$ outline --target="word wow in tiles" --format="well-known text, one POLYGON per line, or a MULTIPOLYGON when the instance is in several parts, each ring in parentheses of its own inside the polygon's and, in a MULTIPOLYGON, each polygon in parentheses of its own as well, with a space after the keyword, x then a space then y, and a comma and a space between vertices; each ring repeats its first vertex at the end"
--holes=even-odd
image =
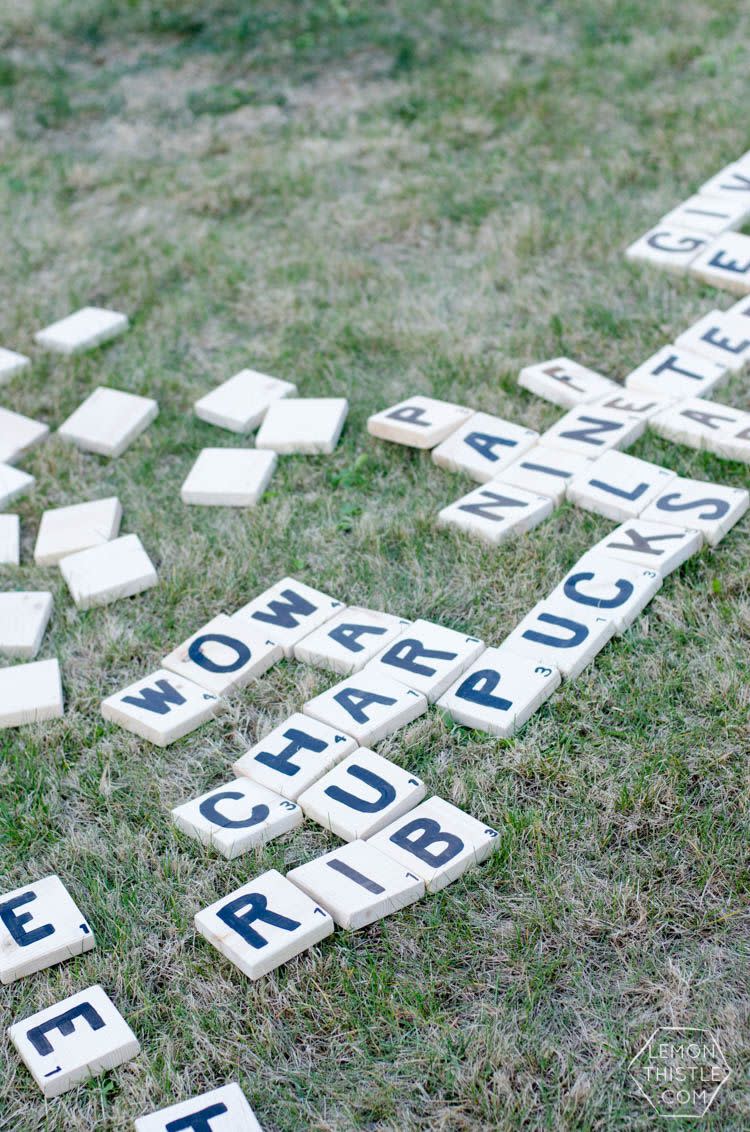
POLYGON ((254 627, 283 648, 285 657, 291 659, 294 655, 295 646, 304 638, 343 608, 343 604, 327 595, 291 578, 286 577, 241 608, 234 616, 247 619, 254 627))
POLYGON ((32 883, 0 896, 0 982, 6 984, 91 950, 95 945, 94 934, 60 879, 53 874, 32 883))
POLYGON ((256 448, 269 449, 281 454, 329 454, 333 452, 341 435, 348 412, 348 401, 344 398, 289 398, 275 399, 269 406, 256 438, 256 448))
POLYGON ((134 596, 157 584, 158 578, 155 568, 137 535, 130 534, 76 553, 65 556, 60 562, 60 569, 76 605, 83 610, 107 604, 128 597, 134 596))
POLYGON ((286 833, 302 824, 302 811, 298 805, 247 779, 237 779, 231 783, 212 790, 199 797, 172 810, 172 817, 178 828, 204 845, 215 848, 227 858, 233 858, 286 833))
POLYGON ((567 486, 567 496, 570 501, 583 508, 616 521, 637 517, 653 499, 661 493, 676 475, 670 470, 615 450, 611 450, 589 465, 585 472, 572 479, 567 486))
POLYGON ((435 702, 442 694, 486 647, 479 639, 419 618, 412 624, 408 632, 387 648, 366 667, 365 672, 375 679, 382 678, 399 682, 424 695, 429 702, 435 702))
POLYGON ((550 402, 568 409, 594 400, 608 393, 617 392, 618 386, 614 381, 580 364, 565 357, 561 357, 527 366, 521 370, 518 380, 520 386, 550 402))
POLYGON ((435 464, 449 471, 463 473, 482 484, 494 478, 502 469, 533 446, 539 434, 533 430, 478 411, 432 451, 432 458, 435 464))
POLYGON ((246 619, 236 615, 232 617, 222 614, 211 620, 163 659, 162 664, 164 668, 220 696, 244 686, 264 673, 284 655, 281 646, 267 639, 260 629, 256 630, 246 619))
POLYGON ((194 414, 201 420, 236 433, 245 434, 251 432, 260 425, 271 403, 278 399, 296 395, 297 387, 293 384, 247 369, 239 372, 194 403, 194 414))
POLYGON ((672 345, 667 345, 658 351, 625 377, 625 388, 677 399, 701 396, 712 391, 728 377, 730 370, 725 362, 707 358, 695 352, 672 345))
POLYGON ((446 711, 454 721, 466 727, 475 728, 499 737, 509 737, 522 727, 561 683, 560 673, 556 667, 540 665, 505 648, 487 648, 438 701, 438 706, 446 711))
POLYGON ((99 386, 58 429, 58 435, 82 450, 111 458, 119 457, 159 414, 156 400, 105 387, 99 386))
POLYGON ((615 633, 615 621, 594 608, 575 603, 556 592, 537 604, 502 643, 511 651, 527 657, 540 666, 557 667, 565 678, 572 679, 587 666, 615 633))
POLYGON ((348 675, 358 671, 386 646, 401 636, 410 626, 410 621, 389 614, 356 607, 346 607, 294 647, 294 655, 297 660, 344 675, 348 675))
POLYGON ((454 432, 473 415, 473 409, 419 395, 415 395, 405 401, 371 416, 367 423, 367 431, 377 438, 420 449, 432 449, 454 432))
POLYGON ((238 1083, 230 1083, 183 1102, 178 1103, 135 1120, 135 1132, 263 1132, 238 1083))
POLYGON ((117 537, 122 517, 122 509, 119 501, 115 496, 103 499, 87 502, 45 511, 42 516, 34 552, 34 562, 40 566, 57 565, 65 556, 100 545, 117 537))
POLYGON ((438 515, 438 526, 455 527, 492 545, 497 545, 508 538, 531 530, 552 513, 554 505, 551 499, 526 492, 522 489, 510 487, 499 481, 491 481, 441 510, 438 515))
POLYGON ((427 710, 427 699, 423 694, 377 671, 372 671, 370 666, 351 676, 304 704, 304 713, 354 738, 362 746, 376 743, 394 731, 411 722, 427 710))
POLYGON ((160 669, 105 699, 101 705, 102 717, 161 747, 165 747, 194 730, 203 723, 214 717, 223 706, 223 700, 194 683, 165 669, 160 669))
POLYGON ((541 436, 539 443, 543 446, 594 458, 612 448, 626 448, 645 432, 646 422, 642 419, 626 417, 620 414, 584 406, 578 409, 571 410, 541 436))
POLYGON ((256 505, 268 486, 276 466, 277 458, 275 452, 232 448, 207 448, 202 450, 184 482, 180 493, 182 502, 188 505, 211 506, 247 507, 256 505))
POLYGON ((592 550, 583 556, 560 584, 550 595, 551 600, 567 600, 575 607, 584 611, 595 611, 599 615, 613 621, 616 633, 621 634, 628 628, 660 589, 663 582, 661 575, 655 570, 613 560, 602 554, 592 550))
POLYGON ((643 520, 664 523, 700 532, 707 543, 715 547, 746 512, 750 503, 750 496, 747 490, 683 478, 675 478, 663 493, 642 512, 643 520))
POLYGON ((0 668, 0 729, 63 717, 63 696, 59 664, 56 658, 0 668))
POLYGON ((123 333, 128 327, 127 316, 119 312, 102 308, 86 307, 46 327, 35 334, 35 341, 46 349, 64 354, 73 354, 93 348, 123 333))
POLYGON ((336 730, 310 716, 296 713, 254 745, 249 751, 234 763, 233 770, 239 776, 246 776, 289 800, 297 800, 304 791, 358 746, 352 737, 336 730))

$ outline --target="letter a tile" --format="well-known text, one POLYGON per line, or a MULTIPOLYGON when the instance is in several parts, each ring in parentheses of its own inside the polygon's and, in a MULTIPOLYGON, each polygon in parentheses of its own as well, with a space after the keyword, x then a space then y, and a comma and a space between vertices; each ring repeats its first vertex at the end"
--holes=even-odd
POLYGON ((409 723, 427 710, 427 699, 419 692, 383 675, 381 671, 371 671, 369 664, 364 670, 345 679, 305 704, 303 708, 304 713, 356 739, 362 746, 373 745, 393 732, 409 723))

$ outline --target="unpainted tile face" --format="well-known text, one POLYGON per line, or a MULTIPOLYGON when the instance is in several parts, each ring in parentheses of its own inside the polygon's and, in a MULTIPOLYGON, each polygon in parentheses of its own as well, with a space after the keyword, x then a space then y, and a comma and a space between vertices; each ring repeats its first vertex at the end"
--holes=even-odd
POLYGON ((469 869, 487 859, 497 844, 499 833, 441 798, 433 797, 375 835, 368 843, 423 879, 428 892, 434 893, 445 887, 469 869))
POLYGON ((275 400, 268 408, 256 438, 256 448, 261 449, 270 449, 278 453, 289 454, 329 454, 333 452, 339 440, 348 412, 348 401, 344 398, 290 398, 275 400))
POLYGON ((93 931, 58 876, 51 875, 0 896, 0 982, 7 984, 88 951, 96 946, 93 931))
POLYGON ((750 215, 750 193, 745 200, 740 196, 736 201, 727 196, 710 197, 700 193, 692 196, 661 218, 660 224, 670 227, 684 228, 714 236, 735 228, 739 228, 750 215))
POLYGON ((646 233, 626 249, 626 258, 634 262, 646 264, 677 273, 685 272, 694 258, 711 238, 697 230, 691 230, 661 223, 646 233))
POLYGON ((730 313, 716 310, 710 312, 677 337, 676 344, 702 356, 725 365, 731 373, 741 373, 750 361, 750 329, 743 319, 730 313))
POLYGON ((571 601, 557 590, 535 606, 503 642, 501 646, 530 659, 540 666, 557 667, 564 679, 573 679, 592 661, 614 634, 616 627, 615 620, 595 608, 571 601))
POLYGON ((590 465, 586 472, 575 477, 567 484, 567 496, 569 500, 582 508, 619 522, 636 517, 655 499, 676 476, 671 470, 612 449, 590 465))
POLYGON ((248 777, 287 799, 294 800, 328 770, 357 747, 357 743, 352 737, 302 713, 295 713, 260 740, 232 766, 236 775, 248 777))
POLYGON ((249 602, 235 613, 237 617, 247 619, 256 630, 266 634, 268 638, 281 645, 287 658, 293 658, 295 645, 318 627, 333 617, 343 607, 343 603, 334 599, 323 593, 292 578, 286 577, 249 602))
POLYGON ((700 195, 716 198, 733 202, 745 202, 750 201, 750 171, 742 162, 729 164, 702 185, 699 190, 700 195))
POLYGON ((0 408, 0 463, 7 464, 13 464, 26 452, 46 438, 49 432, 49 427, 45 424, 4 408, 0 408))
POLYGON ((165 747, 194 730, 203 723, 214 717, 223 705, 221 699, 198 685, 165 669, 160 669, 105 699, 101 705, 102 717, 161 747, 165 747))
POLYGON ((750 501, 748 490, 679 477, 673 480, 666 489, 643 513, 644 520, 663 523, 700 532, 707 543, 715 547, 747 511, 750 501))
POLYGON ((651 393, 673 398, 677 400, 708 394, 728 378, 731 372, 725 362, 706 358, 694 352, 675 345, 667 345, 658 351, 629 374, 625 379, 625 385, 628 391, 637 391, 647 395, 651 393))
POLYGON ((621 414, 585 406, 571 410, 554 425, 539 437, 541 446, 594 458, 613 448, 625 449, 642 435, 647 424, 643 419, 625 417, 621 414))
POLYGON ((222 954, 251 979, 257 979, 303 952, 333 932, 334 924, 329 914, 299 888, 275 870, 269 870, 195 915, 195 929, 222 954))
POLYGON ((656 523, 639 518, 625 522, 592 547, 589 553, 599 553, 618 561, 634 564, 657 572, 664 579, 703 546, 703 536, 697 532, 685 529, 679 530, 662 522, 656 523))
POLYGON ((557 667, 538 665, 529 659, 502 648, 487 648, 438 700, 438 706, 446 711, 456 723, 501 737, 510 737, 520 729, 560 684, 561 677, 557 667))
POLYGON ((60 1095, 80 1083, 136 1057, 140 1051, 140 1045, 134 1034, 101 986, 96 985, 81 991, 10 1026, 7 1033, 45 1097, 50 1098, 60 1095))
POLYGON ((374 744, 412 721, 427 710, 427 698, 419 692, 377 671, 371 672, 369 664, 365 669, 343 680, 313 699, 304 704, 303 712, 354 738, 362 746, 374 744))
POLYGON ((552 360, 527 366, 521 370, 518 381, 520 386, 552 403, 567 408, 572 408, 618 390, 616 382, 564 356, 552 360))
POLYGON ((750 292, 750 236, 731 232, 715 238, 692 262, 689 269, 690 274, 707 283, 739 295, 744 295, 750 292))
POLYGON ((367 748, 362 747, 347 756, 299 796, 299 804, 307 816, 346 841, 352 841, 370 836, 413 807, 425 797, 426 789, 421 779, 367 748))
POLYGON ((484 649, 484 643, 479 639, 419 618, 405 635, 389 646, 367 666, 366 672, 374 679, 394 680, 423 694, 431 702, 435 702, 484 649))
POLYGON ((297 804, 270 791, 247 778, 239 778, 172 809, 172 817, 178 828, 204 845, 214 848, 230 859, 279 837, 302 824, 302 811, 297 804))
POLYGON ((0 565, 20 565, 20 520, 18 515, 0 515, 0 565))
POLYGON ((497 483, 512 485, 532 495, 545 497, 551 500, 554 506, 559 505, 565 497, 566 484, 577 474, 584 471, 589 465, 593 457, 560 451, 537 444, 533 448, 503 471, 498 478, 497 483))
POLYGON ((248 369, 239 372, 195 402, 194 409, 196 416, 207 422, 237 433, 248 433, 259 426, 272 402, 281 398, 293 396, 297 393, 297 385, 248 369))
POLYGON ((263 1131, 238 1084, 231 1083, 139 1118, 135 1120, 135 1132, 220 1132, 259 1132, 263 1131))
POLYGON ((65 556, 102 544, 116 537, 119 531, 122 514, 122 508, 116 496, 102 499, 44 511, 42 516, 34 552, 35 564, 42 566, 55 565, 65 556))
MULTIPOLYGON (((727 458, 736 457, 732 442, 750 441, 750 414, 736 410, 730 406, 699 398, 684 401, 652 419, 648 426, 660 436, 696 449, 708 450, 727 458)), ((736 446, 739 452, 739 442, 736 446)))
POLYGON ((56 658, 0 668, 0 729, 62 717, 63 713, 63 697, 59 664, 56 658))
POLYGON ((32 488, 35 482, 34 477, 9 465, 0 463, 0 510, 32 488))
POLYGON ((449 471, 466 474, 478 482, 483 483, 493 478, 505 467, 533 446, 538 436, 536 431, 484 413, 475 413, 445 440, 432 450, 432 458, 435 464, 449 471))
POLYGON ((400 910, 425 896, 425 886, 423 880, 366 841, 356 840, 292 870, 287 874, 287 878, 299 887, 328 912, 338 926, 350 931, 357 930, 400 910))
POLYGON ((86 307, 48 326, 35 334, 35 341, 44 348, 65 354, 73 354, 93 348, 123 333, 128 327, 127 315, 103 308, 86 307))
POLYGON ((345 676, 360 670, 387 645, 403 635, 410 626, 410 622, 387 613, 356 607, 346 607, 294 647, 294 656, 298 660, 345 676))
POLYGON ((372 416, 367 421, 367 431, 377 438, 420 449, 431 449, 442 442, 473 416, 473 409, 420 395, 416 395, 372 416))
POLYGON ((17 374, 27 368, 30 364, 30 359, 26 356, 9 349, 0 347, 0 384, 4 384, 17 374))
POLYGON ((113 458, 120 456, 159 414, 156 400, 101 386, 100 385, 58 429, 58 435, 70 441, 82 450, 113 458))
POLYGON ((584 555, 550 596, 554 599, 566 599, 585 617, 593 611, 598 615, 611 619, 615 625, 615 632, 620 635, 633 623, 659 590, 663 582, 662 576, 653 568, 616 560, 594 549, 584 555))
POLYGON ((269 484, 277 463, 277 455, 273 452, 253 449, 207 448, 202 450, 181 488, 181 501, 187 505, 248 507, 257 504, 269 484))
POLYGON ((551 499, 535 495, 497 480, 478 488, 441 510, 438 515, 438 525, 456 528, 493 545, 498 545, 510 537, 522 534, 536 526, 550 515, 554 507, 551 499))
POLYGON ((66 556, 60 562, 60 569, 77 606, 84 609, 107 604, 123 598, 133 596, 157 584, 158 578, 156 571, 138 536, 126 535, 87 550, 66 556))
POLYGON ((52 594, 48 592, 0 592, 0 655, 24 659, 31 659, 37 655, 52 612, 53 604, 52 594))
POLYGON ((163 659, 163 667, 218 695, 224 695, 257 679, 284 655, 282 647, 268 640, 260 631, 253 629, 246 619, 221 614, 210 621, 163 659))

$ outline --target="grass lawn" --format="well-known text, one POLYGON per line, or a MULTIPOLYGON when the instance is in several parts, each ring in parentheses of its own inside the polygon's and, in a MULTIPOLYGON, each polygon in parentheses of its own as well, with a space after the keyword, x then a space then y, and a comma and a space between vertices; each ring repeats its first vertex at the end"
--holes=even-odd
MULTIPOLYGON (((33 369, 0 391, 0 404, 58 425, 99 382, 158 398, 160 418, 118 461, 77 453, 54 438, 21 461, 38 485, 22 502, 23 568, 3 574, 3 588, 53 589, 56 608, 41 656, 59 656, 67 699, 64 720, 0 733, 0 892, 57 871, 96 929, 96 950, 2 990, 2 1026, 100 981, 143 1042, 140 1058, 47 1105, 7 1040, 0 1045, 0 1130, 130 1129, 136 1116, 236 1078, 267 1130, 647 1129, 657 1120, 629 1083, 626 1064, 657 1025, 705 1027, 717 1034, 734 1074, 701 1128, 748 1127, 748 836, 743 820, 749 740, 750 521, 670 577, 646 614, 508 742, 447 725, 435 710, 378 746, 440 794, 502 831, 495 858, 440 893, 353 936, 342 932, 255 984, 193 934, 193 913, 270 866, 285 871, 338 843, 314 824, 230 863, 173 830, 168 809, 230 778, 230 765, 245 748, 332 680, 310 668, 285 662, 233 700, 223 718, 162 751, 102 721, 99 700, 156 667, 163 654, 220 610, 232 611, 287 573, 348 602, 438 621, 497 644, 611 523, 566 505, 529 535, 495 550, 435 527, 436 512, 472 486, 417 452, 368 438, 366 416, 413 391, 436 395, 544 429, 560 412, 516 387, 521 365, 562 353, 619 378, 702 314, 733 300, 693 281, 628 266, 622 249, 747 146, 747 5, 735 0, 577 0, 573 2, 272 0, 247 4, 84 0, 0 2, 0 343, 36 355, 33 369), (283 457, 263 504, 248 512, 183 507, 178 488, 202 446, 244 443, 194 418, 192 401, 245 365, 297 382, 302 395, 347 395, 352 409, 333 457, 283 457), (33 567, 32 549, 42 509, 115 493, 123 501, 123 531, 137 532, 159 567, 160 585, 145 595, 83 614, 73 607, 58 571, 33 567), (33 352, 32 331, 89 302, 127 311, 133 329, 110 346, 73 360, 33 352)), ((748 469, 646 435, 631 451, 688 475, 747 487, 748 469)), ((747 376, 722 389, 720 399, 750 408, 747 376)))

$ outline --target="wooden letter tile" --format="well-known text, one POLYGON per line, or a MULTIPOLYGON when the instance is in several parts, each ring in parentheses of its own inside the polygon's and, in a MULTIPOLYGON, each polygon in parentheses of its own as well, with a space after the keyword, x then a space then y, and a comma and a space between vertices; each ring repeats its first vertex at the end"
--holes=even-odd
POLYGON ((31 659, 37 655, 52 612, 53 598, 51 592, 10 592, 0 593, 0 655, 23 659, 31 659))
POLYGON ((611 448, 625 449, 642 435, 646 426, 646 420, 627 417, 620 414, 585 406, 571 410, 541 436, 539 442, 542 446, 595 458, 611 448))
POLYGON ((0 515, 0 565, 20 565, 20 519, 18 515, 10 514, 8 515, 0 515))
POLYGON ((35 333, 35 341, 44 348, 64 354, 73 354, 93 348, 123 333, 128 327, 127 315, 111 310, 93 307, 85 307, 35 333))
POLYGON ((132 534, 123 536, 90 549, 66 556, 60 562, 60 569, 77 606, 83 609, 108 604, 117 600, 135 595, 157 584, 158 578, 155 569, 138 536, 132 534))
POLYGON ((407 400, 371 416, 367 423, 367 431, 377 438, 420 449, 432 449, 453 433, 473 415, 473 410, 451 403, 419 395, 415 395, 407 400))
POLYGON ((4 384, 11 380, 15 375, 27 368, 30 364, 30 359, 26 356, 9 349, 0 347, 0 384, 4 384))
POLYGON ((592 547, 590 553, 600 553, 616 560, 634 564, 658 572, 663 579, 700 549, 703 544, 703 536, 697 532, 684 529, 679 530, 664 523, 655 523, 639 518, 624 523, 592 547))
POLYGON ((592 661, 614 634, 616 629, 615 620, 594 608, 573 602, 557 590, 535 606, 503 642, 508 649, 530 659, 539 665, 558 668, 565 679, 573 679, 592 661))
POLYGON ((255 629, 283 647, 285 657, 293 658, 296 644, 344 608, 341 602, 292 578, 286 577, 243 606, 237 613, 236 617, 248 619, 255 629))
POLYGON ((82 450, 113 458, 120 456, 159 414, 156 400, 101 386, 96 389, 58 429, 58 435, 72 443, 82 450))
POLYGON ((65 556, 108 542, 118 536, 122 514, 122 508, 116 496, 49 510, 43 512, 34 552, 34 562, 40 566, 56 565, 65 556))
POLYGON ((269 640, 243 618, 221 614, 211 620, 163 659, 162 664, 164 668, 181 676, 220 696, 242 687, 260 676, 284 655, 282 648, 269 640))
POLYGON ((711 236, 716 236, 728 230, 739 228, 750 216, 750 198, 733 200, 727 196, 712 197, 701 194, 692 196, 661 218, 660 224, 672 227, 685 228, 711 236))
POLYGON ((383 675, 381 671, 370 672, 372 662, 365 669, 343 680, 304 705, 303 712, 356 739, 362 746, 374 744, 415 719, 427 710, 427 698, 419 692, 383 675))
POLYGON ((381 676, 386 680, 395 680, 423 694, 431 702, 435 702, 486 647, 479 639, 428 621, 420 619, 413 623, 407 633, 385 649, 366 667, 365 672, 374 678, 381 676))
POLYGON ((294 655, 297 660, 346 676, 360 670, 386 646, 401 636, 410 626, 410 622, 390 614, 357 607, 346 607, 295 646, 294 655))
POLYGON ((550 402, 565 408, 572 408, 594 400, 606 394, 616 392, 618 387, 614 381, 580 364, 565 357, 559 357, 545 362, 532 364, 521 370, 518 381, 520 386, 550 402))
POLYGON ((239 507, 249 507, 257 504, 269 484, 277 463, 276 452, 251 449, 223 448, 207 448, 202 450, 184 482, 180 492, 183 503, 190 505, 239 507))
POLYGON ((714 310, 699 320, 676 338, 676 344, 707 358, 725 365, 732 373, 741 373, 750 361, 750 328, 743 318, 730 313, 714 310))
POLYGON ((0 668, 0 729, 62 717, 63 713, 63 697, 59 664, 56 658, 0 668))
POLYGON ((499 481, 491 481, 485 485, 475 489, 439 512, 437 521, 439 526, 455 527, 492 545, 497 545, 509 538, 531 530, 551 514, 554 506, 551 499, 529 493, 499 481))
POLYGON ((449 471, 463 473, 480 483, 493 479, 508 465, 534 445, 538 432, 484 413, 476 413, 431 452, 435 464, 449 471))
POLYGON ((656 498, 675 477, 675 473, 670 470, 612 449, 592 463, 587 470, 570 481, 567 486, 567 496, 570 501, 585 509, 619 522, 636 517, 656 498))
POLYGON ((55 875, 50 875, 0 896, 0 982, 7 984, 86 952, 95 946, 94 934, 61 880, 55 875))
POLYGON ((625 377, 625 388, 648 394, 652 393, 677 400, 708 394, 728 378, 730 371, 726 363, 705 358, 698 354, 674 345, 666 345, 625 377))
POLYGON ((0 510, 32 488, 35 482, 34 477, 7 464, 0 463, 0 510))
POLYGON ((715 547, 747 511, 750 501, 748 490, 684 478, 675 478, 666 489, 643 513, 643 520, 673 525, 700 532, 707 543, 715 547))
POLYGON ((238 1083, 231 1083, 139 1118, 135 1120, 135 1132, 214 1132, 263 1132, 238 1083))
POLYGON ((104 718, 161 747, 165 747, 192 731, 209 719, 213 718, 223 705, 221 699, 198 685, 164 669, 160 669, 105 699, 100 706, 104 718))
POLYGON ((172 809, 172 817, 178 828, 204 845, 215 848, 227 858, 231 859, 286 833, 302 824, 302 811, 297 804, 270 791, 247 778, 237 778, 233 782, 211 790, 199 797, 172 809))
POLYGON ((260 740, 232 766, 236 775, 248 777, 287 799, 297 800, 301 793, 357 747, 357 742, 350 736, 334 729, 310 716, 297 712, 260 740))
POLYGON ((731 232, 718 237, 699 254, 692 262, 689 269, 690 274, 704 282, 739 295, 744 295, 750 292, 750 236, 731 232))
POLYGON ((704 246, 709 242, 710 238, 699 231, 687 229, 661 223, 646 233, 629 247, 625 253, 627 259, 677 273, 685 272, 692 261, 704 246))
POLYGON ((537 665, 534 661, 503 648, 487 648, 438 701, 438 706, 444 709, 456 723, 501 737, 509 737, 519 730, 560 684, 561 677, 557 667, 537 665))
POLYGON ((348 412, 348 401, 344 398, 290 398, 274 400, 268 408, 256 438, 256 448, 261 449, 270 449, 278 453, 329 454, 333 452, 339 440, 348 412))

